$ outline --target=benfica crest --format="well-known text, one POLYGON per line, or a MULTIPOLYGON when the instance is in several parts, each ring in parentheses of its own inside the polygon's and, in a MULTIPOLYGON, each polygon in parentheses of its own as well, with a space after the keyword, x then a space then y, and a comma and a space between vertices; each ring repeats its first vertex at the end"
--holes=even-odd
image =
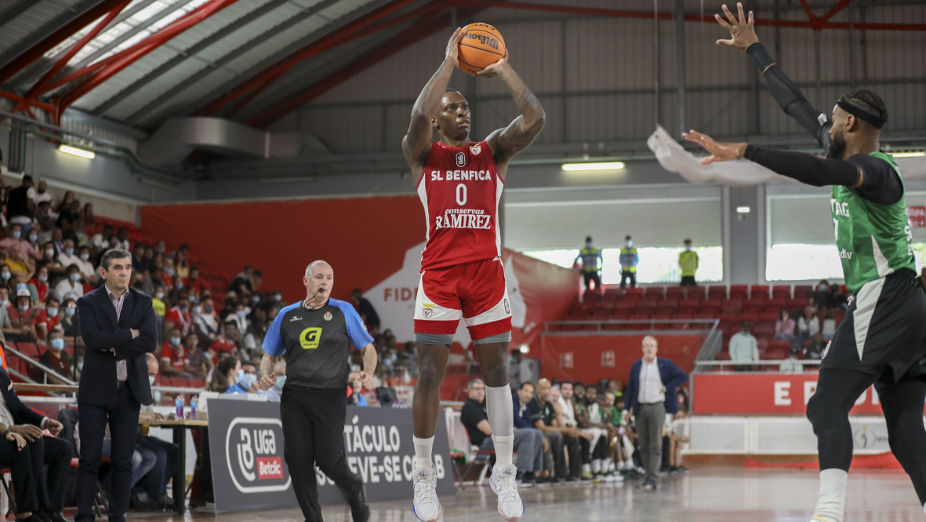
POLYGON ((472 145, 470 148, 470 152, 474 155, 479 155, 481 151, 481 144, 475 144, 477 145, 472 145))

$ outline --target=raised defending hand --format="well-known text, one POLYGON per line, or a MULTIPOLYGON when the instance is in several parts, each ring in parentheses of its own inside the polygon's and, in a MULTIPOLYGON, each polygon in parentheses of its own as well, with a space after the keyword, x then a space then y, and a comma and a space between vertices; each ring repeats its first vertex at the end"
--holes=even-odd
POLYGON ((458 58, 459 52, 459 43, 465 35, 461 28, 458 27, 453 34, 448 43, 445 53, 445 60, 448 60, 455 67, 459 67, 459 62, 458 58))
POLYGON ((754 28, 754 19, 753 12, 749 11, 747 19, 741 2, 737 2, 738 16, 734 17, 733 13, 729 9, 726 4, 722 5, 724 16, 717 14, 714 15, 715 20, 725 29, 730 32, 731 38, 727 39, 717 39, 716 45, 736 48, 744 51, 751 45, 758 42, 759 40, 754 28))
POLYGON ((275 373, 270 373, 269 375, 265 375, 260 378, 258 385, 259 389, 265 391, 269 389, 274 386, 276 377, 275 373))
POLYGON ((746 143, 727 143, 717 142, 709 136, 691 129, 688 133, 683 133, 683 137, 687 140, 698 144, 712 155, 701 159, 701 164, 708 165, 715 162, 728 161, 742 157, 745 152, 746 143))

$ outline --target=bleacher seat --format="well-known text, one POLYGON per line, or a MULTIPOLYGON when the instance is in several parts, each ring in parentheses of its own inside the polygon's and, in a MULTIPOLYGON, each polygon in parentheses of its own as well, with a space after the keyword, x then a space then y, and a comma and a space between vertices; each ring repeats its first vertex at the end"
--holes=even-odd
POLYGON ((748 285, 731 285, 729 292, 729 299, 732 300, 737 299, 741 300, 745 300, 748 296, 748 285))
POLYGON ((725 313, 737 313, 742 311, 743 307, 743 300, 739 299, 730 299, 723 302, 721 309, 725 313))
POLYGON ((772 299, 782 299, 786 301, 792 297, 791 288, 790 286, 772 286, 772 299))
POLYGON ((766 307, 765 302, 761 301, 755 301, 751 299, 744 302, 743 307, 743 312, 750 313, 760 313, 764 311, 766 307))
POLYGON ((771 311, 767 311, 759 314, 759 322, 768 322, 773 324, 779 319, 780 315, 778 312, 771 311))
POLYGON ((737 321, 739 322, 748 321, 754 324, 758 322, 758 312, 740 312, 737 316, 737 321))
POLYGON ((750 299, 757 300, 767 300, 770 295, 770 287, 767 285, 751 285, 750 290, 750 299))
POLYGON ((724 301, 727 297, 726 287, 722 286, 712 286, 708 287, 707 294, 707 298, 710 300, 724 301))

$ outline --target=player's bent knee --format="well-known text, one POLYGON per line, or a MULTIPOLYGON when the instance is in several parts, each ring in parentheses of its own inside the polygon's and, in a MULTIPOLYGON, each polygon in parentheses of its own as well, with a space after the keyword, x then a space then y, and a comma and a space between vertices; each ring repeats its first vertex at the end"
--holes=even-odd
POLYGON ((479 345, 494 343, 506 342, 510 342, 512 338, 511 331, 509 331, 498 334, 493 335, 473 340, 474 344, 479 345))
POLYGON ((433 344, 437 345, 450 346, 452 342, 452 334, 443 334, 421 333, 415 332, 415 341, 419 344, 433 344))

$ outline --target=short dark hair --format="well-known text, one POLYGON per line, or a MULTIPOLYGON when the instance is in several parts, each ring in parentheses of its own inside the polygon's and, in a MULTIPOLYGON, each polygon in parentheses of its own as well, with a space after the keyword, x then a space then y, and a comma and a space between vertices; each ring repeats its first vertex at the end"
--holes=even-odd
POLYGON ((843 96, 849 103, 870 113, 879 118, 883 122, 888 122, 888 114, 886 106, 881 97, 869 89, 863 88, 851 90, 843 96))
POLYGON ((113 259, 131 258, 131 254, 125 250, 119 249, 109 249, 103 253, 100 264, 101 268, 108 270, 113 259))
POLYGON ((573 381, 569 380, 564 380, 560 382, 560 386, 562 387, 564 385, 568 384, 571 386, 575 385, 574 384, 573 381))
POLYGON ((685 238, 687 239, 684 239, 683 243, 690 243, 692 242, 691 239, 685 238))
POLYGON ((520 384, 518 390, 523 390, 525 386, 529 385, 533 388, 536 389, 536 388, 535 384, 531 381, 525 381, 521 383, 520 384))
POLYGON ((31 175, 24 175, 22 178, 22 183, 33 183, 33 179, 31 175))
POLYGON ((588 242, 592 242, 592 237, 590 236, 586 236, 585 241, 588 242))

